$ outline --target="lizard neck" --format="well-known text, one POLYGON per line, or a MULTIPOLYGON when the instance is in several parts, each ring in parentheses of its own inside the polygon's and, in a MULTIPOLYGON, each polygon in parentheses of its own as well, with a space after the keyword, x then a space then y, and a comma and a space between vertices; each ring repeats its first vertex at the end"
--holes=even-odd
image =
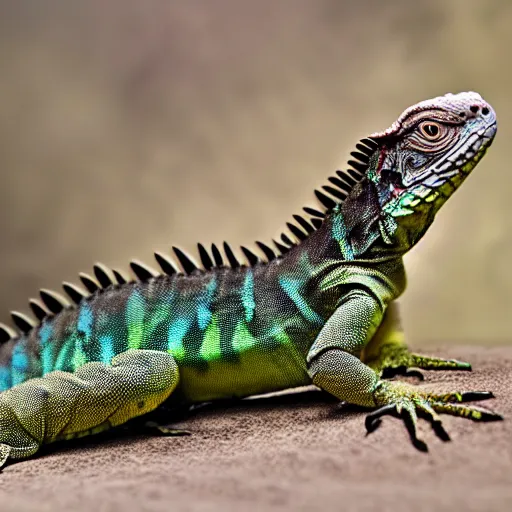
MULTIPOLYGON (((344 202, 333 209, 322 227, 325 231, 324 236, 329 236, 336 242, 339 254, 344 261, 374 261, 400 258, 420 240, 433 222, 435 215, 445 201, 447 196, 442 190, 432 192, 432 200, 411 208, 405 208, 401 201, 395 200, 392 190, 384 184, 365 178, 356 185, 344 202)), ((334 253, 333 247, 324 240, 324 247, 334 253)))
POLYGON ((326 221, 325 229, 334 241, 341 257, 345 261, 355 261, 360 260, 371 261, 401 257, 415 243, 408 234, 406 229, 402 229, 391 214, 386 211, 387 198, 371 180, 365 178, 356 185, 345 201, 333 209, 326 221))

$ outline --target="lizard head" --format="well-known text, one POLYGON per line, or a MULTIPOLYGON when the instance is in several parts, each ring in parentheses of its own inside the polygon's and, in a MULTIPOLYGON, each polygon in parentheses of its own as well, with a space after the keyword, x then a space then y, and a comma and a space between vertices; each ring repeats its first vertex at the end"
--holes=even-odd
POLYGON ((483 156, 493 141, 497 128, 496 116, 493 108, 474 92, 465 92, 457 94, 450 94, 421 102, 405 110, 395 123, 386 131, 373 134, 369 137, 379 145, 371 157, 366 175, 376 186, 381 210, 391 222, 391 229, 401 226, 408 229, 411 245, 418 240, 432 221, 436 212, 459 186, 483 156))

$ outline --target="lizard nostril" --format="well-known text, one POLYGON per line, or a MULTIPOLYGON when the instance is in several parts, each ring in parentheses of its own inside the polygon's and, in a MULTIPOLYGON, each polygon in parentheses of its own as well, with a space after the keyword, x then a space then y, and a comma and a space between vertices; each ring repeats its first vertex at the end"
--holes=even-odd
POLYGON ((479 107, 476 105, 472 105, 470 108, 471 112, 475 113, 475 114, 479 111, 479 107))
POLYGON ((481 111, 484 116, 488 115, 489 113, 489 109, 486 107, 482 108, 482 111, 481 111))

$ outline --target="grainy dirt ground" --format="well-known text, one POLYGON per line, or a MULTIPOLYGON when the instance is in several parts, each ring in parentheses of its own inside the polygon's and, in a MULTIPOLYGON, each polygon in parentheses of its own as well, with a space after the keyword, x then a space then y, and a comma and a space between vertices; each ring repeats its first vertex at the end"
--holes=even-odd
POLYGON ((193 436, 176 438, 152 437, 123 433, 80 441, 51 450, 42 457, 8 466, 0 476, 0 508, 3 512, 76 510, 81 511, 138 511, 321 510, 466 511, 510 511, 512 503, 512 348, 457 347, 433 352, 472 361, 474 373, 429 373, 425 386, 443 389, 459 388, 494 391, 497 397, 486 405, 506 415, 506 422, 480 424, 449 417, 444 419, 453 442, 441 443, 423 422, 420 431, 429 446, 429 454, 418 453, 410 444, 405 430, 396 419, 386 419, 378 431, 366 438, 363 423, 365 414, 341 408, 321 393, 313 392, 244 401, 228 407, 204 408, 177 425, 191 429, 193 436))

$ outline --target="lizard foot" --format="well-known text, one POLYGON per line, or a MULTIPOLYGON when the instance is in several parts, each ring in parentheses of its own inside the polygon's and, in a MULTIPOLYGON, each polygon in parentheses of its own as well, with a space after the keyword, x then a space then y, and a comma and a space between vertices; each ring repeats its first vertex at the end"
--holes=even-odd
POLYGON ((504 419, 501 415, 485 409, 474 406, 461 405, 462 402, 484 400, 495 397, 491 392, 454 392, 442 394, 432 393, 405 383, 380 381, 374 392, 374 401, 380 407, 366 416, 365 425, 368 433, 375 431, 381 423, 382 416, 389 415, 403 419, 413 444, 420 451, 428 451, 426 443, 417 437, 417 423, 418 417, 423 417, 431 423, 433 429, 439 438, 444 441, 449 441, 450 437, 443 426, 439 414, 448 414, 466 418, 476 421, 496 421, 504 419))
POLYGON ((385 378, 389 378, 398 375, 414 376, 423 380, 423 376, 418 370, 408 370, 414 368, 426 370, 453 370, 472 371, 471 364, 453 359, 447 359, 443 358, 426 356, 409 351, 405 345, 389 344, 381 347, 378 356, 374 359, 367 362, 379 375, 385 378))

